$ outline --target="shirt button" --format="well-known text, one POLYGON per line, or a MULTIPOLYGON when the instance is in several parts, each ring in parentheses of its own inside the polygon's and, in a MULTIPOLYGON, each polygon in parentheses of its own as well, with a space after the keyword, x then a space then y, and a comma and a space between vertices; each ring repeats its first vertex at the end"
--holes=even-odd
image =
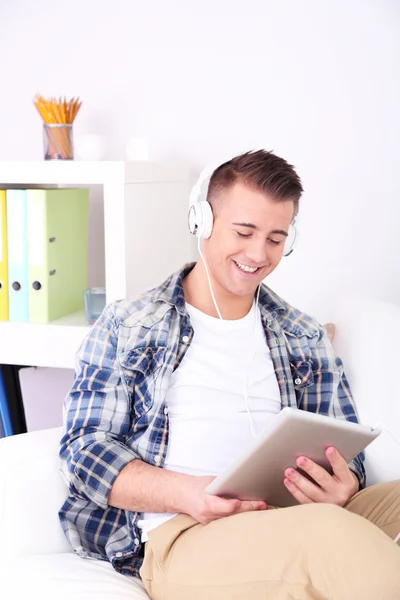
POLYGON ((300 378, 296 378, 294 383, 296 384, 294 385, 299 385, 303 382, 302 381, 300 378))
POLYGON ((165 407, 164 410, 164 414, 167 415, 168 413, 168 407, 165 407))
POLYGON ((123 553, 121 552, 117 552, 116 555, 117 558, 121 558, 123 555, 123 553))
POLYGON ((160 463, 161 459, 162 458, 158 455, 157 454, 154 458, 154 462, 159 463, 160 463))
POLYGON ((189 336, 186 335, 182 337, 183 344, 184 343, 188 343, 189 341, 189 336))
POLYGON ((138 538, 135 538, 134 541, 134 543, 136 546, 140 544, 140 542, 138 538))

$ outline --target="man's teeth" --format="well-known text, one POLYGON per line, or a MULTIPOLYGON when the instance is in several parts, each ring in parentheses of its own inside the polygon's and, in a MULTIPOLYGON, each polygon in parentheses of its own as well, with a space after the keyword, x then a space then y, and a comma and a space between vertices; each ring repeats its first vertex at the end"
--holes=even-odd
POLYGON ((255 268, 244 265, 235 261, 236 265, 242 270, 246 272, 253 273, 258 270, 258 267, 255 267, 255 268))

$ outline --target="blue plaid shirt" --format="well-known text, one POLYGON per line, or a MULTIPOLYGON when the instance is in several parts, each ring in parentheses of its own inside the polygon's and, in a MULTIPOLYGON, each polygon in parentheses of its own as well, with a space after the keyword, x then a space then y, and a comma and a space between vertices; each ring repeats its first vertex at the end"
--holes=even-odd
MULTIPOLYGON (((192 263, 168 278, 161 286, 135 297, 110 304, 88 334, 77 355, 74 384, 65 402, 65 424, 60 450, 61 470, 69 485, 68 496, 59 514, 66 537, 79 556, 109 560, 116 570, 126 575, 138 576, 143 554, 140 531, 137 524, 140 514, 108 506, 109 493, 117 476, 128 463, 136 458, 162 468, 165 461, 168 442, 168 417, 164 408, 171 375, 178 366, 191 342, 194 334, 186 308, 182 280, 192 268, 192 263)), ((260 292, 259 303, 266 341, 270 349, 281 396, 282 407, 289 406, 357 422, 353 401, 340 359, 335 358, 328 336, 314 319, 291 307, 263 284, 260 292)), ((365 484, 365 473, 361 455, 348 465, 358 476, 362 488, 365 484)))

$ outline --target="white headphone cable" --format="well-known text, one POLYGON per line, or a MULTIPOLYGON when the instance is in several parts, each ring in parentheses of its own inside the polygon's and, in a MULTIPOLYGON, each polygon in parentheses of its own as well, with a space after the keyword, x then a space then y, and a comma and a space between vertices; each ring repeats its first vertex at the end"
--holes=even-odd
POLYGON ((380 429, 391 437, 400 448, 400 441, 389 431, 386 428, 381 422, 376 422, 374 426, 373 425, 373 429, 378 428, 380 429))
POLYGON ((217 304, 214 293, 212 287, 211 281, 207 265, 201 249, 201 240, 202 239, 198 238, 198 250, 204 264, 206 273, 213 302, 216 309, 218 315, 221 320, 223 320, 223 318, 217 304))

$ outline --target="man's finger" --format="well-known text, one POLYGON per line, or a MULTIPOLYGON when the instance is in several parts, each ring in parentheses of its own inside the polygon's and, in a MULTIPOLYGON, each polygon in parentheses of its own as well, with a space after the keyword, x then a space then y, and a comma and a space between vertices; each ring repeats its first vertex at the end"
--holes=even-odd
POLYGON ((353 483, 352 475, 347 463, 338 451, 333 447, 329 447, 326 451, 326 456, 332 467, 333 472, 337 480, 345 484, 353 483))
MULTIPOLYGON (((310 501, 317 502, 322 502, 326 501, 326 492, 319 487, 293 468, 289 468, 285 470, 285 485, 287 480, 303 493, 310 501)), ((287 486, 289 490, 293 493, 291 487, 287 486)))
POLYGON ((208 505, 211 512, 227 515, 250 511, 263 510, 267 508, 267 504, 263 501, 242 501, 238 499, 228 499, 216 496, 211 496, 208 500, 208 505))
POLYGON ((288 490, 300 504, 307 504, 315 502, 310 498, 292 481, 287 478, 284 479, 284 484, 288 490))
POLYGON ((227 515, 232 514, 238 510, 240 506, 240 500, 236 499, 228 499, 217 496, 211 495, 207 499, 208 508, 212 513, 219 514, 223 514, 227 515))
POLYGON ((251 511, 264 510, 268 508, 266 502, 262 501, 241 501, 239 508, 236 512, 244 512, 251 511))
POLYGON ((306 457, 301 456, 296 459, 296 465, 309 475, 310 475, 315 482, 325 490, 329 492, 333 486, 333 481, 331 475, 322 467, 306 457))

